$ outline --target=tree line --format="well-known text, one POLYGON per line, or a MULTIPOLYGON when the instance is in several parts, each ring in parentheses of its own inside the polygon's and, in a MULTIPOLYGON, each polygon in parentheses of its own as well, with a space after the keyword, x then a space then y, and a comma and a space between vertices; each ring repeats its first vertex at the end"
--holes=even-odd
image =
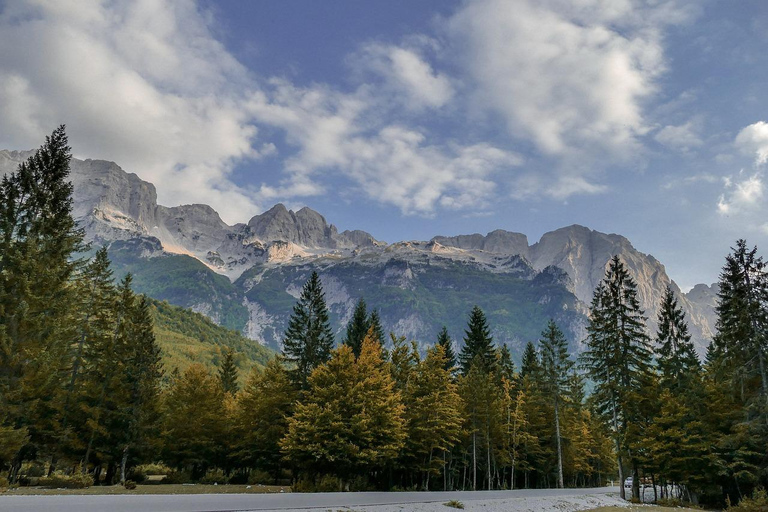
POLYGON ((17 171, 3 178, 0 192, 0 463, 10 482, 22 481, 31 466, 82 475, 96 482, 125 482, 139 464, 162 461, 181 479, 201 480, 215 473, 220 481, 291 481, 296 489, 510 489, 522 487, 600 486, 617 479, 633 475, 632 496, 638 498, 640 482, 647 480, 667 498, 715 503, 737 501, 768 481, 768 342, 768 280, 764 260, 741 239, 728 255, 720 277, 717 330, 702 365, 694 349, 683 312, 672 290, 667 288, 660 306, 657 333, 649 334, 634 280, 618 256, 612 259, 592 299, 583 354, 574 359, 561 328, 553 320, 543 327, 539 341, 527 343, 518 370, 506 345, 496 346, 483 310, 473 307, 460 344, 443 328, 432 347, 421 353, 416 343, 383 331, 377 312, 358 300, 341 345, 336 346, 318 273, 310 273, 284 333, 282 354, 242 379, 228 349, 216 374, 197 364, 182 372, 164 373, 146 298, 133 294, 130 275, 115 284, 104 248, 87 257, 83 233, 72 218, 72 185, 67 181, 70 153, 63 126, 17 171))

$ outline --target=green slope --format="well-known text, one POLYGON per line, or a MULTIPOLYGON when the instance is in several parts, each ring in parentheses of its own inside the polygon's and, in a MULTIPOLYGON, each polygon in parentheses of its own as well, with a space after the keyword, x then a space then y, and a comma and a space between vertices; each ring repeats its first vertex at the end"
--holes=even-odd
POLYGON ((236 353, 236 361, 240 370, 240 379, 244 379, 254 366, 263 366, 274 355, 273 351, 252 340, 246 338, 237 332, 217 325, 202 315, 180 307, 172 305, 165 301, 151 300, 152 308, 155 324, 155 334, 161 350, 166 374, 170 374, 176 367, 182 372, 193 363, 202 363, 212 371, 216 371, 220 362, 223 347, 231 347, 236 353))

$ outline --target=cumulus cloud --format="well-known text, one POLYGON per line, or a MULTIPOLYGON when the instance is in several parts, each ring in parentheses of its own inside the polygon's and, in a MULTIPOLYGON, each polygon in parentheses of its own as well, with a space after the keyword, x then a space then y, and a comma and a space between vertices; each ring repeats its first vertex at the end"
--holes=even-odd
POLYGON ((661 144, 670 148, 678 149, 684 152, 703 145, 702 141, 699 134, 700 128, 700 122, 692 120, 681 125, 668 125, 664 127, 655 134, 654 139, 661 144))
POLYGON ((735 140, 736 147, 745 153, 754 155, 756 165, 762 165, 768 162, 768 122, 760 121, 746 127, 740 131, 735 140))
POLYGON ((497 186, 493 174, 522 164, 522 157, 485 143, 467 145, 455 144, 439 145, 430 143, 426 134, 410 127, 375 120, 380 107, 365 87, 349 95, 323 87, 299 88, 285 81, 273 81, 274 89, 269 93, 254 94, 248 108, 261 122, 284 130, 290 142, 298 148, 297 152, 284 163, 288 174, 282 187, 288 189, 320 187, 317 181, 324 172, 332 172, 350 180, 370 198, 395 205, 405 213, 433 214, 437 207, 452 209, 482 209, 497 186))
POLYGON ((553 156, 579 152, 585 147, 592 151, 601 149, 615 155, 624 155, 639 148, 638 138, 649 130, 642 111, 642 102, 657 90, 656 79, 664 69, 661 27, 684 20, 688 15, 671 2, 655 2, 648 8, 645 2, 592 0, 573 2, 565 0, 521 0, 514 2, 502 0, 482 0, 468 3, 447 22, 447 31, 454 40, 452 49, 460 53, 476 90, 475 102, 503 116, 512 134, 533 140, 540 150, 553 156))
POLYGON ((417 49, 403 47, 397 45, 373 43, 366 45, 351 59, 358 70, 363 72, 369 71, 379 76, 396 98, 404 98, 406 107, 417 110, 426 107, 436 108, 444 106, 452 99, 455 91, 450 79, 446 74, 438 72, 420 55, 417 49))
POLYGON ((719 198, 717 208, 718 212, 722 215, 726 215, 739 213, 750 210, 757 206, 764 195, 764 180, 761 172, 744 177, 740 175, 735 179, 728 177, 723 179, 725 191, 719 198))
POLYGON ((0 137, 0 147, 26 149, 38 146, 44 136, 60 123, 66 123, 76 156, 113 160, 157 185, 160 201, 169 204, 207 202, 219 210, 225 218, 232 219, 258 206, 227 178, 234 164, 242 158, 258 158, 261 153, 252 146, 257 131, 241 108, 240 86, 248 82, 247 72, 212 35, 206 17, 192 1, 158 2, 148 0, 119 3, 39 1, 35 2, 11 2, 0 11, 0 137))

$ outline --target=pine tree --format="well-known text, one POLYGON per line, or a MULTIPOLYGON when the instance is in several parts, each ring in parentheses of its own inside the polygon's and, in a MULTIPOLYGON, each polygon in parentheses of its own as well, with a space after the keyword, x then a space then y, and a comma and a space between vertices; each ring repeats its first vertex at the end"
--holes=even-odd
POLYGON ((497 409, 500 398, 500 390, 497 384, 497 379, 493 372, 489 372, 486 365, 481 356, 477 356, 469 368, 468 372, 459 379, 459 392, 464 405, 465 430, 469 433, 468 444, 468 450, 471 455, 471 485, 473 490, 478 490, 478 469, 485 465, 485 475, 480 474, 480 485, 485 480, 487 489, 492 488, 492 447, 494 443, 493 434, 497 429, 497 423, 498 416, 497 409))
MULTIPOLYGON (((77 315, 75 288, 70 283, 82 262, 73 256, 83 249, 83 231, 77 227, 72 215, 72 186, 68 179, 71 155, 63 125, 54 131, 42 147, 13 173, 3 177, 0 186, 0 394, 4 397, 10 423, 28 429, 31 444, 38 450, 38 458, 55 452, 60 440, 60 399, 71 364, 69 360, 71 344, 76 337, 77 315)), ((21 462, 18 458, 10 476, 14 480, 21 462)))
POLYGON ((453 374, 455 373, 457 366, 457 362, 455 352, 453 348, 453 342, 447 331, 447 327, 443 326, 437 338, 437 344, 443 347, 446 365, 445 369, 449 371, 453 374))
POLYGON ((374 338, 378 343, 383 344, 384 340, 384 332, 383 328, 381 324, 380 316, 378 310, 373 309, 370 314, 368 319, 369 331, 373 333, 374 338))
POLYGON ((528 377, 536 380, 541 371, 541 367, 539 359, 539 355, 533 342, 528 342, 525 347, 522 358, 521 365, 520 378, 528 377))
POLYGON ((329 316, 319 276, 313 271, 311 277, 304 286, 299 300, 295 306, 284 336, 283 347, 284 358, 293 366, 289 371, 293 382, 301 389, 308 389, 308 378, 314 368, 328 361, 334 343, 334 339, 329 320, 329 316))
POLYGON ((445 368, 446 359, 442 345, 438 344, 428 350, 426 358, 418 362, 404 393, 403 400, 405 406, 406 438, 403 463, 407 467, 415 467, 423 474, 422 485, 425 490, 429 489, 430 476, 439 474, 445 464, 445 458, 441 457, 457 443, 462 421, 460 410, 460 398, 450 370, 445 368))
POLYGON ((691 392, 696 380, 700 375, 701 367, 692 342, 685 319, 685 314, 679 306, 671 288, 667 287, 660 306, 656 339, 658 364, 661 375, 661 385, 678 395, 682 392, 691 392))
POLYGON ((367 336, 363 343, 360 356, 356 361, 350 347, 343 345, 333 351, 330 361, 317 367, 309 378, 309 387, 303 401, 297 404, 295 414, 290 418, 287 434, 281 442, 283 453, 294 466, 304 470, 337 475, 345 488, 353 475, 365 472, 371 473, 384 468, 396 458, 404 442, 403 408, 400 395, 395 389, 394 381, 382 358, 380 345, 367 336))
POLYGON ((122 383, 127 394, 122 411, 124 415, 123 425, 118 431, 122 436, 120 443, 122 450, 120 462, 120 482, 125 485, 127 466, 130 455, 134 459, 151 461, 160 446, 160 440, 155 436, 161 421, 160 406, 161 382, 163 375, 160 349, 155 339, 154 326, 148 299, 143 295, 135 304, 130 313, 129 329, 127 333, 127 357, 122 383))
POLYGON ((499 377, 502 377, 508 380, 513 385, 516 379, 515 372, 515 366, 511 356, 511 353, 508 346, 504 344, 499 351, 498 370, 499 377))
POLYGON ((470 367, 476 359, 478 360, 479 368, 486 373, 490 372, 495 368, 496 358, 496 352, 487 322, 486 318, 483 312, 478 306, 474 306, 470 314, 467 330, 465 332, 464 345, 459 356, 462 375, 467 375, 470 367))
MULTIPOLYGON (((594 292, 590 310, 590 322, 588 326, 587 350, 583 355, 584 364, 595 385, 594 398, 601 412, 607 415, 612 426, 620 480, 623 481, 623 455, 631 452, 630 441, 627 437, 627 425, 633 421, 638 413, 636 406, 638 396, 649 381, 651 354, 648 337, 645 331, 645 318, 639 304, 636 285, 617 255, 610 262, 603 280, 594 292)), ((639 477, 635 474, 632 496, 639 497, 639 477)), ((624 486, 620 487, 620 495, 624 498, 624 486)), ((633 460, 636 474, 637 467, 633 460)))
POLYGON ((360 298, 353 312, 352 318, 347 326, 346 333, 343 343, 351 347, 356 358, 359 356, 363 341, 370 327, 366 304, 363 298, 360 298))
POLYGON ((570 375, 574 362, 569 358, 567 343, 565 337, 554 321, 550 320, 546 328, 542 333, 541 343, 541 363, 542 379, 545 386, 543 390, 550 399, 554 410, 555 429, 558 465, 558 487, 564 487, 562 446, 560 424, 560 409, 564 398, 567 394, 570 381, 570 375))
POLYGON ((226 347, 223 351, 223 358, 218 372, 218 376, 223 390, 233 396, 239 391, 238 376, 238 368, 235 362, 234 353, 231 347, 226 347))
POLYGON ((235 457, 239 464, 269 472, 275 479, 279 477, 281 466, 280 440, 286 435, 288 428, 288 419, 292 416, 297 394, 290 381, 288 374, 277 358, 272 358, 262 370, 254 368, 246 383, 242 392, 238 395, 235 430, 235 457))
POLYGON ((176 467, 190 469, 194 479, 204 475, 207 469, 222 461, 226 451, 226 441, 223 436, 227 419, 225 407, 225 394, 218 379, 209 374, 205 367, 199 364, 193 364, 183 373, 181 377, 168 392, 165 402, 165 417, 163 433, 164 445, 163 460, 176 467))

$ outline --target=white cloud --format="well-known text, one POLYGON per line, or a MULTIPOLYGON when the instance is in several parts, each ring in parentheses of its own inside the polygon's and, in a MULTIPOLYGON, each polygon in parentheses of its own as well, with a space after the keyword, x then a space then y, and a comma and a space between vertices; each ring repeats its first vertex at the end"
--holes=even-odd
POLYGON ((259 207, 227 177, 234 164, 241 159, 261 156, 252 146, 257 131, 241 108, 241 87, 249 83, 248 73, 211 34, 207 18, 192 1, 157 2, 148 0, 120 3, 39 1, 31 3, 11 2, 0 11, 0 147, 19 149, 35 148, 58 124, 66 123, 76 156, 113 160, 157 185, 160 201, 165 204, 200 202, 210 203, 229 221, 259 207))
POLYGON ((768 122, 760 121, 746 127, 740 131, 735 140, 735 144, 742 152, 754 155, 756 165, 761 165, 768 162, 768 122))
MULTIPOLYGON (((280 190, 313 190, 321 176, 330 172, 350 180, 367 196, 381 202, 395 205, 407 214, 433 214, 438 207, 450 209, 483 209, 495 192, 495 173, 520 165, 523 161, 519 156, 484 143, 465 145, 456 144, 442 145, 431 144, 423 131, 377 119, 380 106, 364 86, 353 94, 343 94, 324 87, 299 88, 285 81, 273 81, 273 91, 254 95, 248 107, 261 122, 285 130, 289 142, 298 148, 297 153, 286 161, 286 169, 289 173, 280 190)), ((263 188, 261 193, 270 194, 272 190, 263 188)))
POLYGON ((419 109, 426 107, 438 108, 448 103, 454 96, 454 88, 448 76, 442 73, 436 72, 428 62, 414 49, 391 45, 373 43, 364 46, 358 54, 354 56, 352 60, 357 68, 362 71, 369 70, 382 77, 386 85, 396 98, 404 98, 406 108, 419 109))
POLYGON ((764 183, 762 173, 758 172, 747 177, 742 177, 741 174, 735 179, 728 177, 723 179, 725 191, 718 199, 717 209, 720 214, 725 215, 740 213, 744 211, 750 210, 759 205, 760 201, 764 195, 764 183))
POLYGON ((673 125, 667 125, 655 134, 654 139, 661 144, 670 148, 678 149, 684 152, 703 145, 702 141, 699 134, 700 128, 700 122, 692 120, 684 124, 675 126, 673 125))

